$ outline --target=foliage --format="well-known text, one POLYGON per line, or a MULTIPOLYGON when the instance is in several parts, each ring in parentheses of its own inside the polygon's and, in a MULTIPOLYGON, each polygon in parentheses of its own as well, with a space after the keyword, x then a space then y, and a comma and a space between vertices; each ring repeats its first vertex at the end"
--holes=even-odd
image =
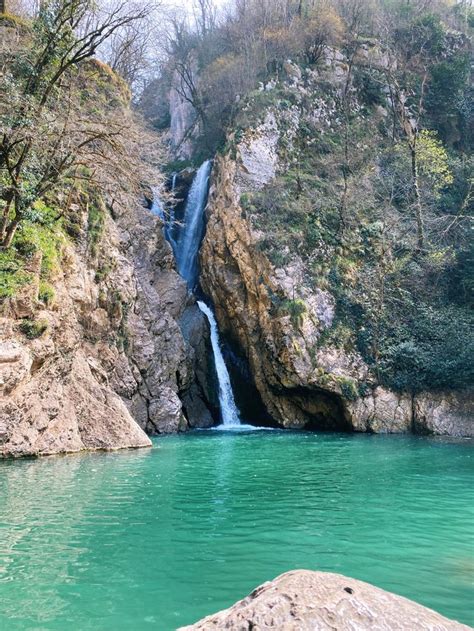
POLYGON ((25 319, 20 322, 19 328, 20 330, 28 339, 32 340, 41 337, 45 333, 48 328, 48 322, 42 319, 38 320, 25 319))
POLYGON ((418 156, 419 166, 421 174, 426 176, 431 186, 438 194, 441 189, 450 185, 453 183, 453 176, 449 168, 447 151, 443 145, 437 138, 436 133, 428 130, 422 130, 419 134, 417 142, 418 144, 418 156))
POLYGON ((28 284, 32 279, 32 274, 24 270, 24 261, 12 247, 9 251, 0 251, 0 300, 14 296, 20 288, 28 284))
POLYGON ((294 299, 292 300, 285 300, 281 303, 280 310, 284 312, 289 314, 292 323, 295 328, 301 325, 303 315, 305 314, 307 309, 305 303, 300 299, 294 299))
MULTIPOLYGON (((440 135, 444 142, 458 141, 456 130, 456 125, 461 121, 467 133, 468 121, 469 114, 464 108, 468 98, 470 65, 469 54, 462 52, 456 52, 433 66, 430 79, 426 101, 430 119, 440 135)), ((468 140, 466 138, 461 140, 463 144, 468 140)))
POLYGON ((472 336, 474 320, 467 311, 448 306, 436 307, 420 303, 404 314, 397 324, 392 317, 384 322, 383 341, 380 353, 379 368, 382 381, 391 387, 399 390, 420 391, 426 389, 461 388, 471 384, 474 377, 472 358, 474 343, 472 336))
MULTIPOLYGON (((438 17, 406 15, 402 21, 403 37, 410 38, 410 46, 402 51, 396 43, 400 73, 388 75, 356 60, 348 79, 347 95, 335 92, 322 73, 317 78, 300 62, 304 96, 287 80, 281 79, 268 91, 251 92, 242 102, 234 122, 234 145, 250 136, 247 129, 255 129, 270 110, 276 118, 280 136, 278 148, 280 168, 275 178, 260 190, 244 193, 240 199, 243 213, 261 235, 257 246, 277 268, 285 266, 297 257, 305 266, 305 284, 330 291, 337 303, 334 325, 321 334, 318 344, 361 353, 375 380, 391 389, 416 392, 428 389, 462 388, 472 383, 472 316, 468 310, 474 284, 474 259, 468 224, 472 209, 472 161, 454 148, 452 129, 450 139, 433 129, 435 96, 443 98, 432 77, 441 72, 440 65, 464 53, 451 51, 451 41, 457 41, 438 17), (424 230, 423 250, 417 250, 412 144, 416 153, 417 185, 424 230), (392 102, 387 97, 389 79, 400 93, 392 102), (311 118, 316 107, 322 120, 316 127, 311 118), (423 80, 429 96, 425 102, 421 90, 423 80), (407 136, 402 124, 415 125, 407 136), (403 105, 403 91, 413 90, 403 105), (396 108, 401 105, 406 109, 402 117, 396 108)), ((458 97, 445 101, 444 116, 460 125, 458 97)), ((272 296, 272 315, 293 312, 292 301, 272 296)), ((351 382, 339 384, 347 399, 358 397, 359 385, 351 382)), ((463 93, 465 76, 461 70, 453 83, 463 93)), ((294 326, 301 316, 295 308, 294 326)))
POLYGON ((53 286, 49 283, 41 279, 39 286, 38 298, 45 306, 49 307, 54 303, 55 297, 55 291, 53 286))

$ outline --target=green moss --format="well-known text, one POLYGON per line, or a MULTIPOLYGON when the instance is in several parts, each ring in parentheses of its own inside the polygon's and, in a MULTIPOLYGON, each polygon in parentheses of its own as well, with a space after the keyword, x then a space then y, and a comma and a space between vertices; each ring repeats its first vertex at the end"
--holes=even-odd
POLYGON ((336 321, 332 327, 325 329, 320 336, 318 342, 318 346, 321 347, 329 346, 345 350, 347 352, 353 352, 355 348, 354 332, 350 326, 341 321, 336 321))
POLYGON ((129 87, 122 77, 112 70, 110 66, 98 59, 94 58, 84 61, 82 69, 84 81, 82 93, 83 95, 83 100, 90 100, 93 96, 96 100, 98 107, 104 105, 108 107, 117 105, 128 106, 131 99, 131 92, 129 87))
POLYGON ((29 339, 36 339, 44 334, 48 327, 48 322, 45 320, 39 320, 23 319, 19 326, 20 331, 29 339))
POLYGON ((64 235, 59 225, 45 225, 26 221, 20 227, 15 236, 14 242, 14 246, 18 253, 27 259, 32 257, 37 252, 42 252, 41 273, 41 277, 45 279, 49 278, 59 270, 62 250, 65 240, 64 235))
POLYGON ((41 262, 40 277, 44 291, 45 304, 52 300, 51 291, 48 287, 47 281, 57 273, 60 268, 62 252, 65 241, 58 212, 42 202, 36 202, 29 213, 29 219, 20 224, 13 240, 12 246, 6 251, 0 251, 0 299, 13 297, 19 289, 33 281, 35 275, 28 270, 28 266, 35 255, 41 252, 41 262))
POLYGON ((108 277, 111 272, 113 268, 113 265, 109 262, 107 263, 101 263, 98 267, 95 274, 95 278, 94 279, 96 283, 99 283, 103 281, 108 277))
POLYGON ((341 392, 345 399, 351 401, 356 400, 359 396, 359 390, 355 381, 351 379, 339 376, 335 377, 335 379, 340 386, 341 392))
POLYGON ((177 173, 187 168, 194 168, 195 164, 193 160, 174 160, 176 161, 171 161, 166 164, 164 168, 165 172, 170 175, 174 173, 177 173))

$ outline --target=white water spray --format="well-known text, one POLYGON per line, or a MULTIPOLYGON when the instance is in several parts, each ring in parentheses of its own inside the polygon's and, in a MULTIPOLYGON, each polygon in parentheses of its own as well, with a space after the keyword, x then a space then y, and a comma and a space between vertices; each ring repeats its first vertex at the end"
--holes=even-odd
POLYGON ((239 426, 240 422, 239 413, 234 398, 230 378, 221 350, 217 323, 214 315, 211 309, 202 301, 197 302, 200 309, 208 319, 211 331, 211 341, 219 387, 219 398, 222 420, 222 425, 226 427, 239 426))

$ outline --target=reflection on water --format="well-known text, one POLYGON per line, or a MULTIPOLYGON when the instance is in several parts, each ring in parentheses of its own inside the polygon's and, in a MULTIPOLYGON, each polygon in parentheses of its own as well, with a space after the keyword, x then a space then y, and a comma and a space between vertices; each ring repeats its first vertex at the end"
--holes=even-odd
POLYGON ((304 567, 345 573, 407 596, 472 625, 473 532, 472 447, 467 441, 443 441, 414 437, 327 435, 274 431, 247 431, 243 427, 237 432, 210 431, 156 440, 154 450, 0 462, 0 630, 78 630, 173 629, 233 603, 260 583, 288 569, 304 567))

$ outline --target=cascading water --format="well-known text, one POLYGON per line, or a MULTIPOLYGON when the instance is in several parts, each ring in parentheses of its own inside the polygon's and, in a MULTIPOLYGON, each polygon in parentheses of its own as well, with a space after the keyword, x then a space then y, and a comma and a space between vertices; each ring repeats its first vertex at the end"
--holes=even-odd
POLYGON ((205 315, 209 322, 211 333, 211 341, 219 387, 219 400, 223 425, 228 427, 233 426, 240 425, 239 413, 235 401, 229 375, 221 350, 217 323, 214 315, 211 309, 202 301, 197 301, 199 308, 205 315))
POLYGON ((211 168, 211 161, 207 161, 199 168, 190 190, 187 201, 184 214, 184 226, 178 239, 176 244, 175 253, 178 270, 183 278, 187 281, 188 285, 192 291, 195 287, 198 279, 198 254, 201 242, 203 237, 205 226, 204 210, 207 198, 209 180, 211 168))
MULTIPOLYGON (((178 270, 192 292, 197 287, 199 273, 198 258, 199 250, 205 229, 205 221, 204 212, 207 200, 209 181, 212 166, 211 161, 205 161, 199 169, 193 181, 185 207, 183 222, 178 238, 172 243, 175 255, 178 270)), ((217 323, 211 308, 202 301, 198 301, 199 308, 208 320, 211 332, 211 343, 218 380, 219 394, 222 422, 225 427, 240 426, 239 413, 235 401, 228 371, 221 351, 217 323)), ((176 177, 174 176, 172 182, 173 191, 176 184, 176 177)))

